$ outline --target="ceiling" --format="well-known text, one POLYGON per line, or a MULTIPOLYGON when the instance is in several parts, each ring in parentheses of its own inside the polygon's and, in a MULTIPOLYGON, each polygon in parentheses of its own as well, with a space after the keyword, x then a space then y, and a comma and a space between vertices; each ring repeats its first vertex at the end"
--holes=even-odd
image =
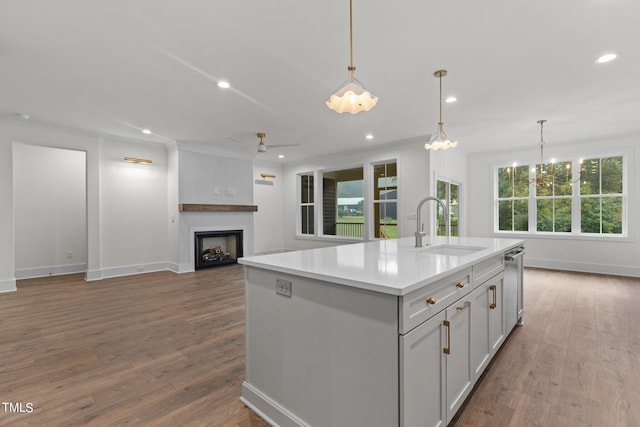
POLYGON ((255 154, 258 159, 289 162, 405 140, 425 141, 438 123, 438 81, 432 73, 442 67, 450 72, 443 80, 443 96, 456 95, 458 102, 444 105, 445 129, 464 153, 534 147, 539 143, 539 119, 547 119, 544 136, 547 144, 578 142, 640 134, 640 32, 637 25, 640 2, 632 0, 442 1, 408 0, 402 1, 354 0, 353 32, 355 76, 380 99, 372 110, 354 115, 333 112, 324 105, 330 94, 347 80, 349 56, 349 4, 347 0, 280 0, 276 1, 152 0, 0 0, 0 115, 17 120, 26 113, 32 122, 161 143, 169 141, 188 142, 255 154), (257 132, 266 132, 266 144, 301 144, 256 154, 257 132), (593 60, 605 52, 618 52, 618 60, 596 65, 593 60), (232 85, 229 89, 218 88, 217 81, 224 79, 232 85), (140 133, 143 127, 152 130, 151 136, 140 133), (366 141, 367 132, 375 137, 366 141))

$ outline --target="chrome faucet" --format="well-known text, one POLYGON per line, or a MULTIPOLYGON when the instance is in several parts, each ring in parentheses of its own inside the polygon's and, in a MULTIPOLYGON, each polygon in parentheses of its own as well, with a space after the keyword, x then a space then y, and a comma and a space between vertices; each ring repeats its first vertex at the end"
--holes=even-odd
POLYGON ((417 221, 417 231, 414 233, 416 241, 415 246, 417 248, 422 247, 422 238, 427 234, 424 230, 424 224, 421 224, 421 209, 424 203, 431 200, 435 201, 441 205, 443 209, 443 214, 444 214, 446 234, 448 243, 450 235, 449 226, 449 217, 448 210, 444 202, 437 198, 432 196, 428 196, 420 201, 417 207, 417 213, 416 217, 417 221))

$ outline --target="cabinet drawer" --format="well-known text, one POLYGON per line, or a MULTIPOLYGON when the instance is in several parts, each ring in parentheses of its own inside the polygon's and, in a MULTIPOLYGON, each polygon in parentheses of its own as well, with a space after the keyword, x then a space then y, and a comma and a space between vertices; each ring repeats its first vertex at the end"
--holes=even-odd
POLYGON ((422 288, 416 290, 400 298, 400 311, 399 334, 405 334, 423 322, 441 311, 461 297, 472 291, 471 280, 471 268, 461 271, 422 288))
POLYGON ((484 282, 499 273, 504 271, 504 255, 500 254, 481 262, 477 264, 472 267, 473 275, 473 285, 474 287, 484 282))

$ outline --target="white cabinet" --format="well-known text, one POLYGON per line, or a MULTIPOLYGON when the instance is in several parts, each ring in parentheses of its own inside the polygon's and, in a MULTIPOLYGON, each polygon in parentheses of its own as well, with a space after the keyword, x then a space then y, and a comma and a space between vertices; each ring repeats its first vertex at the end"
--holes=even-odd
MULTIPOLYGON (((476 286, 472 292, 463 296, 404 335, 400 335, 400 425, 404 427, 425 426, 444 426, 451 420, 462 405, 478 379, 505 338, 504 313, 503 272, 476 286)), ((450 278, 442 282, 456 282, 450 278)))
POLYGON ((420 426, 444 426, 451 420, 470 392, 473 385, 473 372, 471 368, 470 350, 471 318, 471 302, 467 297, 463 297, 407 334, 400 336, 400 376, 401 426, 407 427, 420 426))
POLYGON ((472 389, 473 381, 470 354, 471 314, 472 302, 466 298, 462 298, 446 309, 446 328, 448 324, 446 355, 446 389, 447 421, 451 420, 472 389))
POLYGON ((445 426, 447 422, 445 402, 445 385, 446 355, 443 351, 446 339, 445 320, 445 312, 442 311, 407 334, 400 336, 400 426, 405 427, 419 426, 424 427, 440 427, 445 426))
POLYGON ((471 335, 471 359, 474 381, 480 376, 505 338, 505 325, 504 320, 505 314, 503 284, 503 272, 476 287, 470 295, 472 324, 471 335))

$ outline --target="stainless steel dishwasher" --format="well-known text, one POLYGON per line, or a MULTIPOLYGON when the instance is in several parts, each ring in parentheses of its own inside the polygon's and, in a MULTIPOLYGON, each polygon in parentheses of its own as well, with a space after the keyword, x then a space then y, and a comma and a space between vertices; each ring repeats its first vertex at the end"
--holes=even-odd
POLYGON ((505 314, 505 319, 507 331, 510 331, 516 324, 520 325, 524 325, 523 314, 523 264, 525 251, 523 246, 519 246, 505 253, 505 267, 504 276, 505 282, 504 286, 505 292, 505 306, 509 308, 505 314))

